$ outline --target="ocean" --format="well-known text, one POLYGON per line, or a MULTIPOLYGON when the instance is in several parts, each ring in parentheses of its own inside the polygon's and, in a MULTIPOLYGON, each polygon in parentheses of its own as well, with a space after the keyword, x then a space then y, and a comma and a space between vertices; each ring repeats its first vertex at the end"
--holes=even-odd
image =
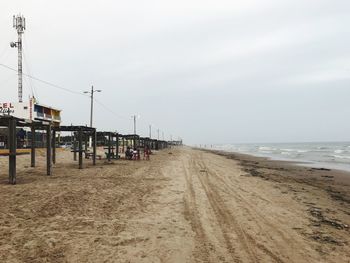
POLYGON ((214 149, 248 154, 256 156, 267 157, 274 160, 279 160, 292 161, 304 166, 308 166, 322 168, 336 169, 350 171, 350 142, 315 142, 311 143, 267 143, 245 144, 234 144, 212 145, 214 149))

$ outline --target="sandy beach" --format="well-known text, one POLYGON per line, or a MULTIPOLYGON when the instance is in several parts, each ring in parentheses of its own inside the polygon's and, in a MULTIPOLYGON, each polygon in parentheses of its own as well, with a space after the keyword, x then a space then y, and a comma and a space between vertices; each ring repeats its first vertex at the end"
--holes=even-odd
POLYGON ((350 173, 296 166, 292 164, 244 155, 220 152, 211 152, 183 147, 163 150, 151 156, 151 161, 130 161, 120 160, 109 163, 99 159, 95 168, 89 160, 84 164, 85 169, 79 170, 69 151, 59 151, 52 176, 46 176, 44 151, 38 153, 38 168, 30 168, 30 155, 18 156, 17 186, 7 184, 8 158, 0 157, 0 262, 338 262, 350 262, 350 173))

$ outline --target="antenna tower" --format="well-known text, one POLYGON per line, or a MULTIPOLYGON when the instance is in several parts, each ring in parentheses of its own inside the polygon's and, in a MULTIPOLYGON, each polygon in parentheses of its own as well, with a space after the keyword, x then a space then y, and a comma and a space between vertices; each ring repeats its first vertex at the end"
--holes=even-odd
POLYGON ((24 16, 19 14, 20 15, 15 16, 14 14, 13 19, 13 26, 17 31, 18 37, 18 41, 16 42, 11 42, 10 45, 13 48, 17 47, 18 51, 18 99, 21 104, 22 100, 22 79, 23 75, 22 70, 22 33, 23 35, 25 28, 26 30, 26 22, 24 16))

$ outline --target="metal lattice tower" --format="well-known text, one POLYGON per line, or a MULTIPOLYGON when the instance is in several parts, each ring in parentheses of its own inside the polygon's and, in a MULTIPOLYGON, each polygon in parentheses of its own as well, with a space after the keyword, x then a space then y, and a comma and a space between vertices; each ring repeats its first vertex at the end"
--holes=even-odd
POLYGON ((18 99, 21 104, 22 100, 22 86, 23 88, 22 79, 23 75, 22 70, 22 33, 23 35, 25 28, 26 30, 26 22, 24 16, 19 14, 20 15, 15 16, 14 14, 13 19, 13 27, 17 30, 18 36, 18 41, 16 42, 11 42, 10 46, 13 47, 17 47, 18 51, 18 99))

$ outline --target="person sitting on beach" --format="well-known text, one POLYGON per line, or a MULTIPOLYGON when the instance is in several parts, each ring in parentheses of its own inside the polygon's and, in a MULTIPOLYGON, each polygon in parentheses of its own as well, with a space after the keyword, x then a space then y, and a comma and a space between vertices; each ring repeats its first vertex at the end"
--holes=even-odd
POLYGON ((137 158, 138 155, 138 152, 136 148, 134 148, 133 153, 133 159, 136 160, 137 160, 138 156, 137 158))
POLYGON ((131 160, 133 157, 133 152, 130 147, 127 147, 126 151, 125 152, 125 158, 129 160, 131 160))

